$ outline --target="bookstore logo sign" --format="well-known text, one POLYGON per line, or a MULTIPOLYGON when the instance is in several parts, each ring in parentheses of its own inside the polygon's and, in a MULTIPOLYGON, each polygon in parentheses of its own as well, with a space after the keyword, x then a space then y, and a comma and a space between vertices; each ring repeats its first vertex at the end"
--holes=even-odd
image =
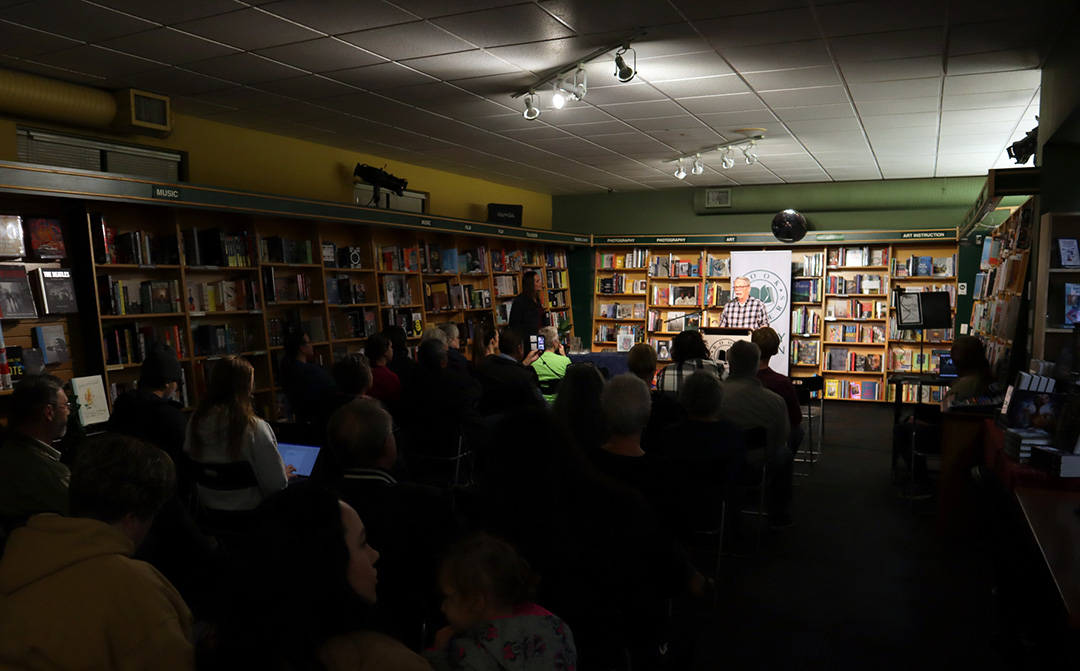
POLYGON ((789 293, 787 285, 780 276, 770 270, 760 269, 744 274, 751 282, 750 296, 764 302, 770 324, 782 323, 783 318, 789 305, 789 293))

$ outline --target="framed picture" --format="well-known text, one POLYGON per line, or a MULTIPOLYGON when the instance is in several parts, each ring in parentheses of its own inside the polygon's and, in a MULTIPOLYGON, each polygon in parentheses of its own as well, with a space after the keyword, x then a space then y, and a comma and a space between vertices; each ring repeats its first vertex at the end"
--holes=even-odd
POLYGON ((1061 263, 1061 267, 1066 268, 1075 268, 1080 267, 1080 250, 1077 239, 1071 238, 1059 238, 1058 241, 1061 263))

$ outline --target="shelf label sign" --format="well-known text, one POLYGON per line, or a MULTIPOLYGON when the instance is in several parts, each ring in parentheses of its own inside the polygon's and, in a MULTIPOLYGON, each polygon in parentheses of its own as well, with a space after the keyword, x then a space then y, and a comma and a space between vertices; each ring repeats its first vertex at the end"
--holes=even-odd
POLYGON ((931 239, 946 238, 946 231, 925 231, 923 232, 906 232, 901 235, 901 239, 931 239))
POLYGON ((429 227, 432 225, 432 221, 429 219, 420 219, 420 225, 424 226, 429 227))
POLYGON ((154 199, 178 200, 182 200, 182 193, 180 188, 169 186, 158 186, 156 185, 152 187, 153 195, 154 199))
POLYGON ((820 234, 816 236, 816 240, 821 241, 840 241, 844 240, 844 236, 841 234, 820 234))
POLYGON ((724 236, 723 238, 723 242, 726 243, 736 243, 737 241, 737 236, 733 235, 729 236, 724 236))

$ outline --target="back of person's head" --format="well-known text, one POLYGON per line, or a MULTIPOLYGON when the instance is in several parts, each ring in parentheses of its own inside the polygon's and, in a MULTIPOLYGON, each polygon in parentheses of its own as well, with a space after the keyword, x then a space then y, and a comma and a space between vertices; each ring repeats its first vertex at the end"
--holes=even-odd
POLYGON ((480 324, 475 327, 474 336, 471 345, 472 362, 474 366, 487 355, 487 347, 492 344, 497 344, 497 334, 487 325, 480 324))
POLYGON ((333 364, 332 374, 338 389, 341 393, 357 396, 364 395, 372 386, 372 375, 369 363, 365 355, 358 352, 353 352, 347 354, 333 364))
POLYGON ((446 345, 448 341, 445 331, 435 325, 428 325, 424 330, 421 337, 421 343, 431 339, 435 339, 446 345))
POLYGON ((406 352, 408 336, 404 328, 397 325, 390 325, 381 332, 393 346, 395 350, 395 356, 406 352))
POLYGON ((530 270, 523 273, 522 277, 521 294, 529 298, 535 298, 537 293, 536 291, 535 282, 537 275, 536 271, 530 270))
POLYGON ((513 436, 513 440, 507 440, 496 449, 487 450, 483 463, 486 477, 483 478, 485 489, 499 493, 495 500, 513 494, 524 505, 547 506, 557 497, 557 492, 577 486, 588 469, 586 460, 564 425, 557 420, 550 410, 538 408, 522 408, 508 413, 495 425, 493 436, 513 436))
POLYGON ((697 330, 684 330, 676 335, 672 341, 670 354, 673 362, 682 363, 689 360, 700 359, 706 360, 710 358, 708 348, 701 333, 697 330))
POLYGON ((646 343, 638 343, 631 348, 627 356, 627 362, 630 372, 650 385, 656 373, 656 367, 658 359, 656 351, 652 346, 646 343))
POLYGON ((587 450, 598 446, 608 437, 601 404, 601 395, 604 389, 605 381, 599 370, 590 363, 574 363, 567 366, 564 375, 557 388, 557 395, 552 408, 554 414, 570 432, 582 449, 587 450))
MULTIPOLYGON (((448 349, 446 343, 435 338, 431 338, 422 342, 418 348, 417 359, 419 365, 429 371, 436 372, 442 369, 448 358, 448 349)), ((442 330, 436 329, 441 334, 442 330)))
POLYGON ((165 343, 155 342, 148 345, 146 355, 140 367, 139 388, 151 391, 164 389, 168 384, 174 382, 179 383, 183 378, 183 373, 174 348, 169 346, 165 343))
MULTIPOLYGON (((193 427, 198 427, 209 413, 216 410, 224 410, 228 415, 227 442, 229 455, 234 461, 239 459, 244 435, 256 418, 252 405, 252 393, 254 369, 250 362, 240 356, 230 355, 218 361, 211 372, 210 381, 205 394, 194 411, 190 422, 193 427)), ((192 447, 191 454, 196 461, 200 458, 203 445, 200 431, 192 429, 189 433, 192 447)))
MULTIPOLYGON (((388 335, 390 330, 390 328, 381 333, 375 333, 368 337, 365 344, 365 354, 370 363, 374 365, 382 358, 386 355, 392 344, 392 338, 388 335)), ((397 349, 396 343, 392 346, 397 349)))
POLYGON ((720 379, 714 374, 708 371, 701 370, 695 372, 684 380, 679 391, 679 402, 691 418, 718 418, 720 414, 723 395, 723 389, 720 379))
POLYGON ((329 489, 308 481, 290 486, 266 498, 257 509, 239 561, 233 586, 234 592, 228 600, 219 633, 219 647, 211 668, 320 668, 317 662, 319 646, 334 636, 370 627, 372 607, 351 587, 348 578, 351 552, 346 543, 342 508, 337 495, 329 489))
POLYGON ((492 605, 500 609, 508 609, 532 601, 535 597, 537 579, 528 564, 511 544, 483 532, 474 532, 454 543, 443 552, 439 562, 439 580, 454 592, 465 595, 481 594, 492 605))
POLYGON ((760 361, 767 361, 779 352, 780 341, 780 337, 775 330, 767 326, 756 329, 751 336, 751 341, 759 347, 760 351, 760 361))
POLYGON ((730 376, 746 376, 755 377, 759 368, 760 356, 759 346, 749 341, 739 340, 732 344, 727 353, 727 360, 730 376))
POLYGON ((452 340, 460 338, 460 332, 458 326, 452 322, 444 322, 437 326, 444 332, 447 342, 448 346, 452 340))
POLYGON ((36 422, 40 419, 45 406, 56 403, 59 392, 63 391, 63 382, 57 377, 47 374, 25 375, 15 383, 10 402, 11 420, 13 425, 17 426, 36 422))
POLYGON ((611 379, 604 388, 601 399, 602 407, 610 432, 617 435, 631 435, 643 430, 648 421, 651 411, 651 397, 649 388, 641 379, 631 373, 624 373, 611 379))
POLYGON ((952 357, 958 373, 961 377, 971 375, 990 375, 990 365, 986 357, 983 343, 978 337, 970 335, 957 335, 951 348, 952 357))
POLYGON ((386 452, 388 440, 392 434, 393 428, 392 418, 377 400, 369 398, 358 398, 339 408, 330 418, 327 428, 327 444, 344 468, 368 468, 376 466, 386 452))
POLYGON ((500 353, 508 355, 512 357, 516 357, 519 349, 523 347, 523 337, 520 331, 510 327, 506 327, 500 332, 498 345, 500 353))
POLYGON ((297 329, 291 329, 286 334, 284 338, 284 357, 292 359, 296 358, 305 343, 305 334, 301 331, 297 329))
POLYGON ((106 434, 90 440, 80 447, 72 468, 69 491, 71 516, 76 517, 91 518, 110 524, 121 520, 129 513, 142 520, 151 519, 172 495, 175 488, 175 470, 173 462, 164 451, 138 439, 117 434, 106 434))
POLYGON ((558 331, 558 329, 553 326, 545 326, 539 329, 538 334, 540 337, 544 338, 546 350, 554 350, 560 342, 558 331))

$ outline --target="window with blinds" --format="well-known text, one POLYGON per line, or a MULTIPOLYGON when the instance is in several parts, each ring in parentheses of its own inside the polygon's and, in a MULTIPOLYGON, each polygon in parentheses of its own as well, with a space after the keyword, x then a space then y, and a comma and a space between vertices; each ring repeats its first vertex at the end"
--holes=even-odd
POLYGON ((17 149, 18 159, 23 162, 50 166, 129 175, 160 181, 171 182, 182 181, 183 153, 153 149, 21 127, 17 130, 17 149))

